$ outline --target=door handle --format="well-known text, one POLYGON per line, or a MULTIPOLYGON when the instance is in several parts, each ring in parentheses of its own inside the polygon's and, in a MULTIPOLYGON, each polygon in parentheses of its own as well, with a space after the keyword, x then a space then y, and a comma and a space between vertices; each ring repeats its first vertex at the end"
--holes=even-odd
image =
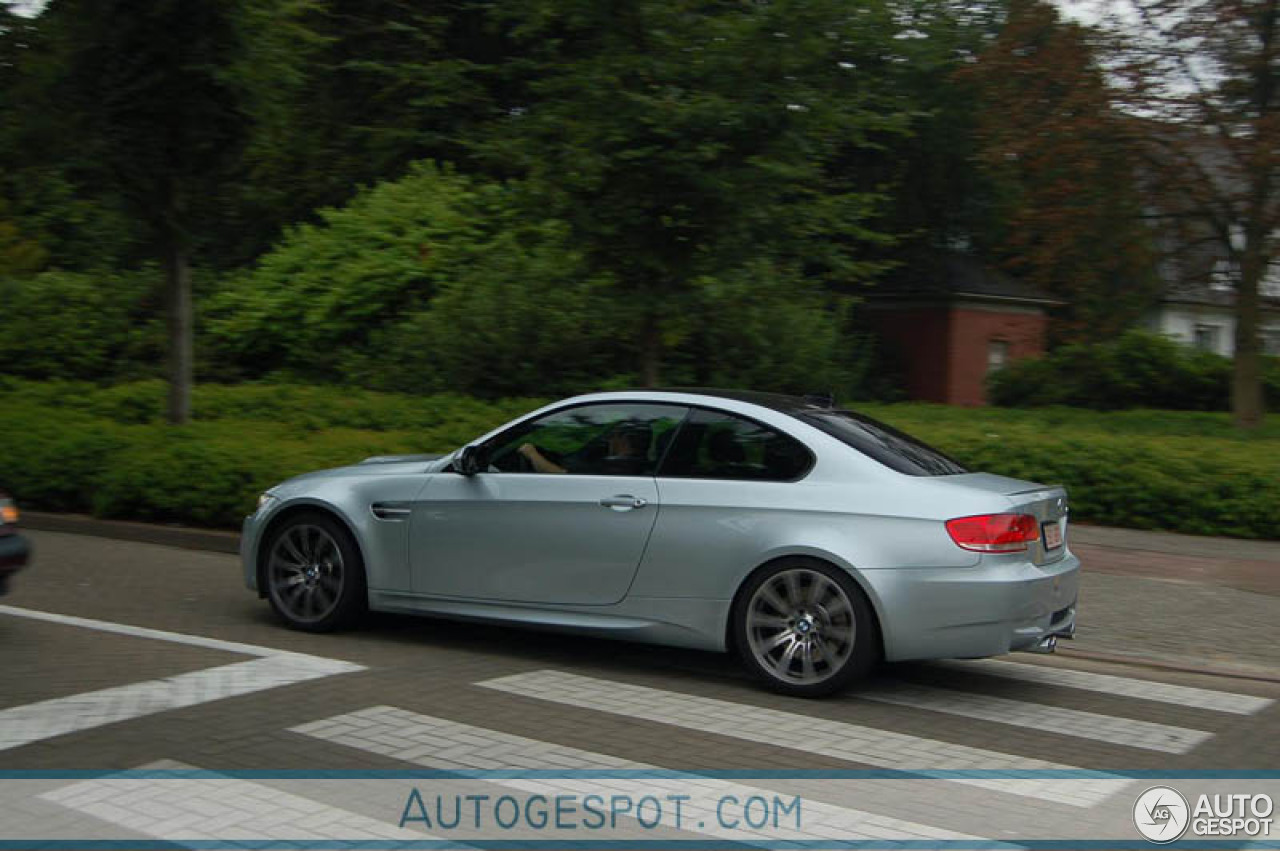
POLYGON ((616 496, 603 498, 599 500, 599 504, 604 507, 620 511, 642 508, 647 505, 647 501, 642 498, 629 495, 618 495, 616 496))

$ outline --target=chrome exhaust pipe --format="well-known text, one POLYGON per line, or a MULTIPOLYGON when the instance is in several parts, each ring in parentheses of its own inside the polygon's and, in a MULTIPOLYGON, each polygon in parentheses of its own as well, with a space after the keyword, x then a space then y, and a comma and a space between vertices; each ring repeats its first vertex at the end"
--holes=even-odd
POLYGON ((1058 637, 1055 635, 1051 635, 1042 639, 1034 645, 1026 649, 1029 652, 1044 654, 1050 654, 1055 652, 1058 637))

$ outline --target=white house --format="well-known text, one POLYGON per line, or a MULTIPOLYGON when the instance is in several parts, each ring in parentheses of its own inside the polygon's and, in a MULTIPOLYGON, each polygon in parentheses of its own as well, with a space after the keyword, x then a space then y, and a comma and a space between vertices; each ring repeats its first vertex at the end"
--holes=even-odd
MULTIPOLYGON (((1184 344, 1230 357, 1234 354, 1236 323, 1234 308, 1235 296, 1225 261, 1220 261, 1204 283, 1178 283, 1168 285, 1159 305, 1146 317, 1147 328, 1184 344)), ((1266 355, 1280 356, 1280 269, 1267 276, 1260 286, 1262 300, 1259 333, 1262 350, 1266 355)))

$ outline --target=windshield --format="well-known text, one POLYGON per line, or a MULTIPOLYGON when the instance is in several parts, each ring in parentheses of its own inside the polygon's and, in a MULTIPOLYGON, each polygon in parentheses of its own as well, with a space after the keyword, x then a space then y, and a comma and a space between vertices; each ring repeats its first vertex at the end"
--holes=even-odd
POLYGON ((849 411, 837 410, 804 410, 791 412, 799 419, 818 428, 895 471, 914 476, 942 476, 968 473, 967 469, 943 453, 896 429, 867 417, 849 411))

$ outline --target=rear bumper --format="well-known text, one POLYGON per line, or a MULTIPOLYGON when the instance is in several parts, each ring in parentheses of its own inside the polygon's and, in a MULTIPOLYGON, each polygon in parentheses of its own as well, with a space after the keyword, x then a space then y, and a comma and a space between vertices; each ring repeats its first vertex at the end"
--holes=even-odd
POLYGON ((24 536, 17 534, 0 535, 0 594, 6 593, 9 577, 29 564, 31 552, 31 545, 24 536))
POLYGON ((887 661, 987 657, 1020 650, 1046 650, 1049 637, 1070 637, 1075 631, 1080 561, 1068 551, 1060 561, 1040 566, 1009 556, 987 556, 974 568, 868 571, 866 575, 879 599, 887 661))

